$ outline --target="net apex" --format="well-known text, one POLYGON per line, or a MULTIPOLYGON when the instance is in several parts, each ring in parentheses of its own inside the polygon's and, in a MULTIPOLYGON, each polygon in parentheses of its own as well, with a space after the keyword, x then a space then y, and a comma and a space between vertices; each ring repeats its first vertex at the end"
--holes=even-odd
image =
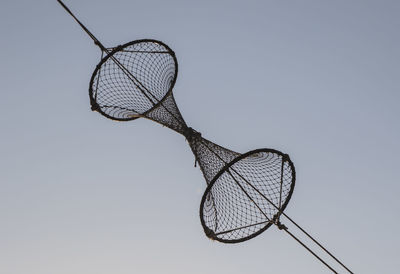
POLYGON ((186 127, 183 132, 183 134, 188 141, 189 143, 194 141, 196 139, 200 139, 201 137, 201 133, 197 131, 190 127, 186 127))

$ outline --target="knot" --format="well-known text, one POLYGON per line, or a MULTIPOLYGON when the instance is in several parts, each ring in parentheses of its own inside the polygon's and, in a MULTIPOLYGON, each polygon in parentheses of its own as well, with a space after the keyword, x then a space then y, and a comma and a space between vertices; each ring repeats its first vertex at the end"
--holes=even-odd
POLYGON ((278 229, 283 230, 287 230, 288 228, 283 224, 279 221, 278 221, 275 223, 278 228, 278 229))
POLYGON ((197 131, 190 127, 188 127, 184 129, 183 134, 189 143, 190 143, 197 139, 201 138, 201 133, 197 131))
POLYGON ((286 230, 288 229, 285 225, 280 222, 280 214, 279 212, 277 213, 273 216, 272 221, 278 228, 278 229, 282 230, 286 230))

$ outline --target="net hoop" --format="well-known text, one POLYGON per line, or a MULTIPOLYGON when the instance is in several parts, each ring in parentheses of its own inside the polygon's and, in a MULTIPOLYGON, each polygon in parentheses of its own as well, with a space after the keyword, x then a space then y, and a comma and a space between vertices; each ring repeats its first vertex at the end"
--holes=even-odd
POLYGON ((209 183, 202 197, 200 205, 200 218, 202 226, 206 235, 213 240, 225 243, 237 243, 246 241, 255 237, 263 232, 271 226, 274 222, 266 222, 264 226, 260 228, 256 231, 244 237, 233 239, 225 239, 216 235, 207 225, 204 216, 204 209, 208 194, 212 195, 211 191, 218 179, 226 172, 236 163, 254 154, 261 153, 259 152, 272 153, 281 156, 291 169, 291 179, 290 188, 287 195, 285 199, 282 203, 279 211, 274 215, 276 221, 285 209, 289 202, 293 193, 295 184, 296 176, 295 168, 293 163, 290 159, 288 155, 281 152, 277 150, 266 148, 261 148, 242 154, 224 166, 209 183))
MULTIPOLYGON (((152 39, 140 39, 138 40, 134 40, 130 42, 118 46, 109 51, 107 55, 101 59, 101 60, 97 65, 91 77, 89 85, 89 94, 91 109, 98 112, 107 118, 118 121, 131 121, 146 115, 148 113, 155 109, 171 94, 177 78, 178 72, 178 64, 177 59, 173 50, 167 45, 161 41, 152 39), (153 106, 149 109, 138 115, 133 115, 132 117, 122 118, 117 118, 104 112, 99 105, 96 100, 95 96, 96 92, 94 88, 96 85, 96 76, 104 63, 106 62, 117 53, 128 47, 132 46, 140 43, 152 43, 157 44, 165 48, 173 59, 175 67, 174 76, 170 86, 168 90, 160 100, 153 106)), ((135 84, 132 82, 133 86, 135 84)))

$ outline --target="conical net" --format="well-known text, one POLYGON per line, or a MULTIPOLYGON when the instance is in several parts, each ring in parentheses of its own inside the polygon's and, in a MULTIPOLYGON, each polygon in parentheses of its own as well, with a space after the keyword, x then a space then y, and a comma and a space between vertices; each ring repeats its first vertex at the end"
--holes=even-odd
POLYGON ((287 156, 278 151, 265 149, 254 151, 244 154, 237 153, 202 138, 200 133, 187 126, 176 105, 172 92, 177 76, 177 63, 174 52, 162 42, 153 40, 137 40, 115 48, 104 57, 96 68, 92 76, 89 89, 92 108, 108 118, 121 121, 127 121, 142 117, 155 121, 184 135, 189 143, 206 181, 208 186, 201 203, 200 213, 202 224, 207 236, 223 242, 240 242, 254 237, 270 226, 279 216, 289 201, 294 185, 295 178, 293 165, 287 156))
POLYGON ((239 242, 250 239, 263 231, 278 220, 279 216, 286 206, 290 199, 293 190, 295 178, 295 173, 293 165, 287 156, 275 150, 262 149, 247 153, 238 157, 232 162, 224 167, 209 185, 203 197, 201 204, 200 213, 203 227, 207 235, 212 238, 224 242, 239 242))
MULTIPOLYGON (((176 80, 177 72, 177 63, 174 54, 167 46, 160 42, 151 40, 141 40, 132 42, 116 48, 107 55, 98 65, 92 76, 89 90, 92 107, 99 111, 104 115, 110 118, 118 120, 130 120, 146 114, 153 108, 158 106, 171 90, 176 80)), ((179 113, 172 113, 176 115, 179 113)))

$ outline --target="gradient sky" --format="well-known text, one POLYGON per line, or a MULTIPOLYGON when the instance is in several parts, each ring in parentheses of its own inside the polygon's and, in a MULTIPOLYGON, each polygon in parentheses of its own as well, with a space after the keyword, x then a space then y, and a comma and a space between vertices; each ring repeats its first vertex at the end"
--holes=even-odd
MULTIPOLYGON (((397 273, 399 268, 400 224, 400 177, 399 173, 400 137, 400 1, 202 1, 64 0, 69 7, 106 46, 115 46, 136 39, 151 38, 163 41, 176 52, 179 65, 179 74, 174 90, 176 101, 188 125, 200 131, 205 138, 238 152, 264 147, 277 149, 289 154, 296 167, 297 179, 293 196, 285 212, 310 232, 356 273, 397 273)), ((327 269, 286 234, 273 227, 251 240, 241 244, 229 245, 211 241, 205 236, 199 220, 199 205, 206 184, 199 169, 193 167, 194 158, 183 136, 145 119, 124 123, 111 121, 90 110, 87 91, 90 77, 100 57, 100 51, 56 1, 2 0, 0 6, 0 73, 1 91, 0 126, 0 274, 36 274, 219 273, 330 273, 327 269)))

